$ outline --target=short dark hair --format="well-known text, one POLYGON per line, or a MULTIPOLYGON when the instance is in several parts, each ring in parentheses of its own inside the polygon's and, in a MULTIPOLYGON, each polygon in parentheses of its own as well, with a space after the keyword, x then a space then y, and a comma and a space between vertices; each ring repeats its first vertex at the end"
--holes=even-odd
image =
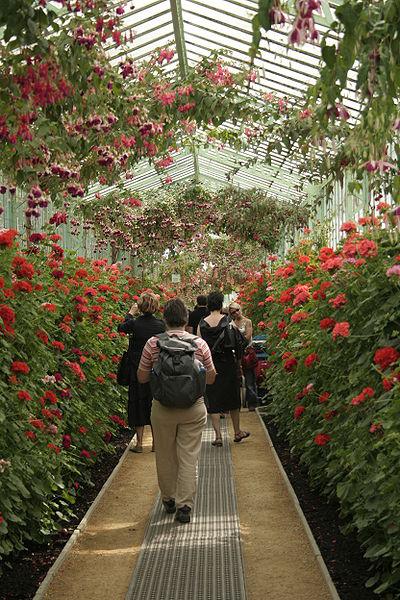
POLYGON ((207 304, 207 296, 203 295, 199 295, 196 300, 198 306, 206 306, 207 304))
POLYGON ((218 291, 214 291, 209 294, 207 298, 207 306, 210 312, 213 311, 222 309, 224 299, 224 295, 222 292, 218 291))
POLYGON ((166 324, 170 327, 181 327, 186 325, 188 321, 188 310, 183 301, 177 297, 170 300, 165 304, 163 313, 166 324))

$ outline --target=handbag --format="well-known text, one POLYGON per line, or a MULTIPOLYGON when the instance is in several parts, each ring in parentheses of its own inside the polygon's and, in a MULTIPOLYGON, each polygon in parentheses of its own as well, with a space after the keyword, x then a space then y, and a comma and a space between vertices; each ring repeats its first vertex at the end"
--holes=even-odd
POLYGON ((244 354, 242 358, 242 364, 243 368, 250 370, 255 369, 257 365, 258 361, 258 358, 256 352, 252 346, 248 346, 246 349, 244 354))
POLYGON ((124 351, 122 355, 118 366, 117 373, 117 384, 124 386, 129 386, 131 382, 132 366, 132 362, 128 351, 124 351))

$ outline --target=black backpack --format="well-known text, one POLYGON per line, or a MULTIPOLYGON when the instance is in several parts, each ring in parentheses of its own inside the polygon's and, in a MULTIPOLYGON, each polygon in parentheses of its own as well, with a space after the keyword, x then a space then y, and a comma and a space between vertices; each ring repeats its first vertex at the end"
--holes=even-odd
POLYGON ((247 340, 237 327, 234 326, 231 321, 226 321, 221 327, 221 332, 211 349, 212 356, 224 354, 228 351, 232 351, 235 353, 235 357, 239 360, 241 359, 248 344, 247 340))
POLYGON ((193 405, 200 397, 204 396, 206 387, 206 372, 204 366, 195 356, 197 346, 194 339, 185 340, 176 335, 171 336, 165 333, 157 335, 158 340, 159 356, 153 367, 150 378, 150 384, 153 397, 166 407, 177 408, 187 408, 193 405))

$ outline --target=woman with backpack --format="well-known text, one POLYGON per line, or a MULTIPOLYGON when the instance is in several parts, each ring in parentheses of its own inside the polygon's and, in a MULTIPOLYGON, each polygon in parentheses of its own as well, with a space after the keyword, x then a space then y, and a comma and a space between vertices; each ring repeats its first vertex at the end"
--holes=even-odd
MULTIPOLYGON (((200 321, 197 333, 205 340, 210 348, 217 374, 215 384, 207 386, 206 392, 208 411, 211 416, 213 426, 215 433, 215 439, 211 444, 218 447, 222 446, 222 440, 220 424, 220 414, 230 412, 234 429, 234 442, 240 442, 251 434, 240 429, 240 409, 241 405, 240 392, 240 383, 237 366, 238 358, 235 353, 235 343, 231 341, 235 337, 229 335, 230 319, 225 315, 221 315, 224 297, 223 292, 213 292, 208 295, 207 306, 211 314, 200 321)), ((236 353, 240 350, 236 347, 236 353)))
POLYGON ((249 411, 255 411, 255 409, 258 404, 258 400, 255 369, 258 361, 256 353, 251 344, 253 329, 251 320, 243 315, 239 304, 235 302, 231 302, 228 307, 230 316, 233 324, 245 337, 249 345, 247 347, 242 358, 241 363, 245 384, 245 405, 248 407, 249 411))

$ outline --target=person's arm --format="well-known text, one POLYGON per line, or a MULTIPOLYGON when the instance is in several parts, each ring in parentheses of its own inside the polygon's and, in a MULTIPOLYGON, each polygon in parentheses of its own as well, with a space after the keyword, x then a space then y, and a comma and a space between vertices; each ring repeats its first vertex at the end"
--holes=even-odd
POLYGON ((211 386, 214 382, 217 374, 212 358, 211 352, 209 346, 203 339, 201 344, 201 348, 203 356, 203 364, 206 371, 206 384, 211 386))
POLYGON ((138 309, 137 304, 133 304, 130 310, 125 317, 125 320, 121 323, 118 324, 117 328, 118 332, 127 333, 125 334, 130 334, 134 332, 134 327, 135 317, 138 313, 138 309))
POLYGON ((245 337, 248 343, 249 341, 249 344, 252 338, 253 331, 252 322, 250 319, 246 319, 245 330, 245 337))
POLYGON ((146 383, 150 381, 150 375, 153 363, 152 353, 150 340, 148 340, 145 345, 142 353, 139 365, 137 371, 137 376, 138 382, 142 384, 146 383))

